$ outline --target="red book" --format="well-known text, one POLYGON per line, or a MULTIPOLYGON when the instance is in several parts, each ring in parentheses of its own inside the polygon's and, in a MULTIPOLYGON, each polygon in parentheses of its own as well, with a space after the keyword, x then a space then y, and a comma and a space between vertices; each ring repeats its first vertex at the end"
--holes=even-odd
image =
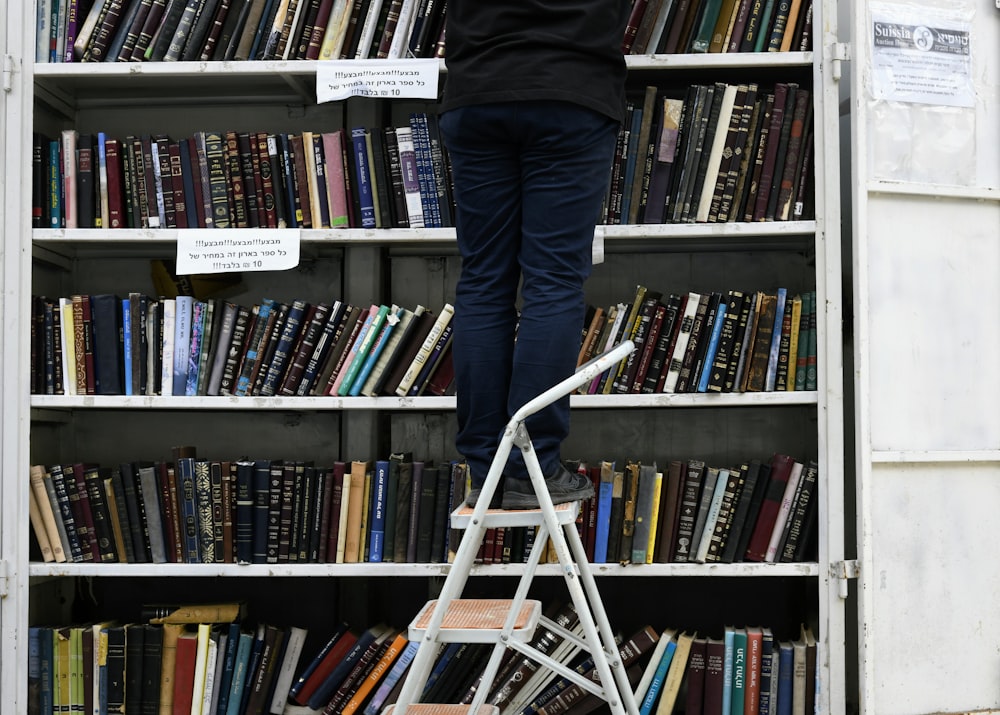
POLYGON ((761 682, 762 652, 763 630, 759 627, 750 627, 746 628, 747 636, 747 647, 745 681, 746 685, 744 705, 744 715, 757 715, 759 711, 759 702, 761 682))
POLYGON ((177 641, 174 680, 173 715, 187 715, 191 712, 197 645, 197 633, 184 633, 179 636, 177 641))
POLYGON ((695 638, 692 642, 687 668, 687 689, 685 713, 702 713, 707 650, 707 638, 695 638))
POLYGON ((358 636, 351 631, 346 631, 325 656, 306 681, 300 690, 293 698, 295 702, 301 705, 306 705, 319 686, 327 679, 336 667, 352 649, 358 640, 358 636))
POLYGON ((730 715, 724 712, 722 707, 725 658, 724 640, 708 638, 706 643, 703 697, 703 715, 730 715))
POLYGON ((794 460, 791 456, 776 453, 772 458, 770 463, 771 467, 770 478, 746 552, 745 559, 749 561, 764 562, 766 555, 766 551, 794 460))

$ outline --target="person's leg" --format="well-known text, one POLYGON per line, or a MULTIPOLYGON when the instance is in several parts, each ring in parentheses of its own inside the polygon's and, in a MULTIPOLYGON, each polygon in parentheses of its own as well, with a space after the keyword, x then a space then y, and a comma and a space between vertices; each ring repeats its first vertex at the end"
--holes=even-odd
MULTIPOLYGON (((546 389, 572 374, 575 368, 585 311, 583 285, 591 270, 591 246, 601 204, 609 185, 611 164, 618 131, 617 123, 602 115, 566 102, 525 103, 520 109, 519 125, 523 127, 525 145, 522 151, 522 239, 520 259, 522 273, 521 314, 515 346, 508 407, 511 412, 546 389)), ((526 426, 545 476, 556 478, 562 471, 559 447, 569 432, 569 400, 568 396, 527 419, 526 426)))
POLYGON ((517 314, 515 304, 520 274, 518 259, 521 226, 520 187, 520 165, 516 137, 509 136, 514 105, 502 104, 459 108, 443 114, 439 123, 452 166, 458 242, 463 264, 456 291, 453 340, 458 428, 455 447, 468 463, 474 489, 482 484, 494 455, 500 435, 509 418, 507 408, 517 314))

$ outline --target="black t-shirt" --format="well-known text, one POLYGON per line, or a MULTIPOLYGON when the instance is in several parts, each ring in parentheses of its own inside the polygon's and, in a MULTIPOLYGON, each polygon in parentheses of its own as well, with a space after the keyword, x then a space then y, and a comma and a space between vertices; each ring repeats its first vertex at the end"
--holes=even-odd
POLYGON ((447 0, 445 41, 447 72, 442 107, 443 111, 461 106, 498 102, 530 100, 563 100, 583 105, 622 122, 624 114, 624 85, 626 70, 621 47, 629 10, 629 0, 447 0))

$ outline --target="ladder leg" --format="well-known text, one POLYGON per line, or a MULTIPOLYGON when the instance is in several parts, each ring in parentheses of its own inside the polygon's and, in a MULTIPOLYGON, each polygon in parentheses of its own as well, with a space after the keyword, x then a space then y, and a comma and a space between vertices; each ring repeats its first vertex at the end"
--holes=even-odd
POLYGON ((624 667, 618 662, 620 658, 615 645, 614 635, 584 548, 574 524, 564 526, 567 538, 580 572, 580 580, 586 592, 603 643, 609 644, 610 652, 617 666, 612 669, 622 698, 625 710, 630 715, 638 715, 638 708, 624 667))
POLYGON ((473 565, 485 532, 484 517, 493 495, 500 485, 503 470, 513 445, 513 429, 508 428, 500 442, 473 513, 471 524, 464 532, 455 556, 454 562, 450 565, 435 608, 396 702, 395 715, 405 715, 406 706, 418 702, 422 691, 433 667, 434 659, 438 650, 438 636, 444 616, 451 601, 461 595, 473 565))
MULTIPOLYGON (((605 641, 599 633, 585 592, 577 573, 579 566, 575 563, 564 534, 558 523, 553 504, 544 482, 544 478, 537 457, 529 440, 520 440, 519 444, 546 523, 561 566, 564 579, 577 610, 586 640, 591 649, 593 659, 604 693, 604 697, 614 715, 637 715, 634 705, 630 713, 625 710, 624 699, 631 694, 627 679, 619 661, 617 649, 613 639, 605 641), (609 656, 614 658, 617 671, 622 671, 622 681, 616 678, 609 663, 609 656), (626 684, 623 696, 621 682, 626 684)), ((571 524, 567 527, 575 529, 575 525, 571 524)), ((583 561, 586 566, 585 553, 583 561)))

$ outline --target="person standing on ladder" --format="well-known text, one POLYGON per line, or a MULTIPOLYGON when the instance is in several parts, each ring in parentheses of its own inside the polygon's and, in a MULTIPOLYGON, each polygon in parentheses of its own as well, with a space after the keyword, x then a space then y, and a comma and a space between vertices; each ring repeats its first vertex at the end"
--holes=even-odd
MULTIPOLYGON (((452 165, 457 236, 463 266, 456 290, 453 345, 457 396, 457 450, 467 461, 473 484, 466 503, 474 507, 506 423, 517 408, 574 372, 585 313, 583 285, 591 270, 591 244, 601 205, 607 191, 618 131, 624 116, 626 67, 621 47, 630 6, 628 0, 448 0, 445 35, 447 73, 439 125, 452 165)), ((590 498, 594 491, 589 479, 564 469, 559 448, 569 432, 570 411, 568 395, 528 418, 525 423, 554 504, 590 498)), ((539 507, 519 451, 514 450, 504 472, 502 508, 527 509, 539 507)))

